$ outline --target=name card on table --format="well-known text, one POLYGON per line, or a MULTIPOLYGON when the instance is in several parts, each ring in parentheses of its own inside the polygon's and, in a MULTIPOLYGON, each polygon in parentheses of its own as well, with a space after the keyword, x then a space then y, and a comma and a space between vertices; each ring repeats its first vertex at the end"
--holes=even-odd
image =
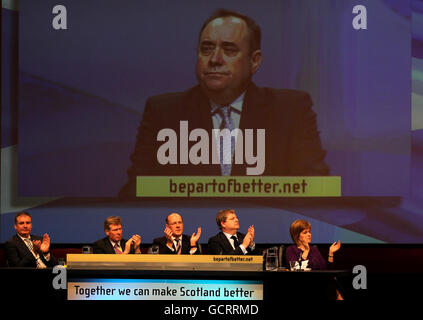
POLYGON ((215 255, 146 255, 142 254, 138 255, 90 254, 67 254, 67 267, 71 269, 106 269, 145 270, 192 270, 215 271, 263 271, 263 260, 262 256, 237 256, 215 255))

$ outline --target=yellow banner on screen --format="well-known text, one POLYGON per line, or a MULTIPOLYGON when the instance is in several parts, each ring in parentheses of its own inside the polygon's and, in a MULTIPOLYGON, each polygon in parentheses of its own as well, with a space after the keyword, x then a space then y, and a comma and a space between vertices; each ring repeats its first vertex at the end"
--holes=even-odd
POLYGON ((226 177, 218 176, 188 176, 180 177, 146 176, 138 176, 136 193, 138 197, 337 197, 341 196, 341 176, 312 177, 306 176, 286 177, 264 176, 230 176, 226 177))

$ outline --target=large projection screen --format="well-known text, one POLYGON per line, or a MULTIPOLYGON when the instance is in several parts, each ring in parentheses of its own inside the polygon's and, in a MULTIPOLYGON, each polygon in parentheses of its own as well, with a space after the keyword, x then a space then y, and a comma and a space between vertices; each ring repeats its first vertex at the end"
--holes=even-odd
MULTIPOLYGON (((97 0, 47 1, 39 2, 21 0, 18 5, 11 1, 2 8, 1 241, 5 241, 14 233, 13 220, 17 211, 25 210, 33 214, 34 234, 49 233, 54 243, 90 243, 104 236, 103 221, 107 216, 118 215, 123 218, 124 234, 142 234, 144 244, 163 234, 165 216, 177 211, 184 217, 185 233, 192 234, 200 225, 203 229, 201 243, 218 232, 214 216, 220 209, 233 208, 240 219, 242 232, 254 224, 257 243, 290 243, 289 226, 294 219, 307 219, 312 223, 313 243, 331 243, 338 239, 345 243, 423 243, 422 195, 421 129, 423 125, 420 88, 423 51, 420 22, 423 11, 419 1, 286 0, 258 1, 125 1, 97 0), (256 163, 233 165, 233 179, 254 179, 279 183, 297 176, 297 192, 306 183, 314 192, 282 193, 276 187, 267 193, 238 195, 225 188, 218 194, 184 196, 162 193, 151 196, 136 196, 136 176, 182 179, 186 188, 199 177, 223 179, 229 187, 228 177, 222 177, 220 163, 194 164, 194 152, 184 160, 182 127, 186 122, 188 134, 199 128, 211 136, 206 145, 211 153, 213 114, 206 114, 210 127, 201 126, 204 116, 202 106, 212 107, 198 81, 200 30, 206 20, 219 8, 235 11, 252 18, 261 29, 261 64, 252 78, 256 92, 248 86, 240 116, 239 128, 243 130, 247 150, 246 128, 255 130, 252 151, 256 163), (172 129, 177 134, 175 164, 159 164, 160 148, 172 139, 160 140, 157 133, 163 129, 172 129), (266 130, 265 151, 260 155, 259 128, 266 130), (261 160, 264 168, 258 175, 248 175, 246 167, 258 166, 261 160), (122 192, 129 183, 131 191, 122 198, 122 192)), ((143 186, 144 181, 137 186, 154 193, 155 188, 143 186)), ((189 151, 199 140, 186 142, 189 151)), ((163 153, 168 159, 173 149, 163 153)))

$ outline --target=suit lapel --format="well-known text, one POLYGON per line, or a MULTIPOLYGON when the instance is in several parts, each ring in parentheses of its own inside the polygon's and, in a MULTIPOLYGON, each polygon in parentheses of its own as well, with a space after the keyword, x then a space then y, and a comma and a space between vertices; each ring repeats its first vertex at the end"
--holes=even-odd
MULTIPOLYGON (((266 129, 270 128, 270 122, 272 119, 272 111, 267 98, 254 83, 251 82, 247 89, 242 110, 239 128, 242 130, 245 144, 245 129, 253 129, 254 154, 257 154, 257 133, 256 129, 266 129)), ((199 86, 196 86, 189 91, 185 98, 183 103, 187 105, 187 113, 184 115, 179 115, 179 119, 184 120, 188 120, 189 131, 198 128, 202 128, 206 130, 209 136, 209 153, 210 163, 212 159, 212 134, 213 124, 210 106, 208 98, 204 95, 199 86)), ((204 166, 187 166, 187 173, 190 174, 193 172, 202 175, 214 175, 221 176, 220 164, 214 165, 210 164, 204 166)), ((246 164, 244 155, 244 163, 239 165, 233 164, 231 176, 242 176, 246 175, 246 164)), ((266 145, 266 159, 270 159, 269 156, 270 149, 266 145)), ((197 142, 189 142, 190 147, 197 142)), ((270 137, 266 137, 267 138, 270 142, 270 137)))
POLYGON ((263 129, 267 127, 270 119, 269 114, 269 106, 267 101, 267 97, 261 93, 260 89, 254 84, 251 82, 247 89, 242 109, 240 125, 240 129, 244 130, 247 129, 263 129))
POLYGON ((223 232, 221 232, 220 234, 219 232, 220 240, 220 241, 224 247, 224 251, 229 252, 234 250, 230 242, 223 232))
MULTIPOLYGON (((188 94, 184 102, 188 107, 185 117, 188 121, 188 126, 189 132, 195 129, 200 128, 206 130, 209 137, 209 165, 191 165, 187 166, 187 170, 188 175, 199 175, 208 176, 213 175, 220 176, 220 164, 212 164, 212 141, 213 137, 212 135, 213 123, 211 114, 211 110, 208 98, 204 95, 199 86, 195 86, 188 94)), ((189 148, 190 148, 198 142, 189 142, 189 148)))
POLYGON ((213 127, 210 105, 208 100, 206 96, 202 92, 199 86, 193 88, 191 93, 187 95, 187 98, 185 102, 188 106, 187 110, 188 110, 187 119, 189 122, 189 131, 197 128, 203 128, 210 134, 213 127))
MULTIPOLYGON (((265 129, 270 128, 270 122, 272 118, 270 107, 267 101, 267 97, 261 93, 260 89, 251 82, 247 89, 243 105, 242 110, 239 128, 242 130, 244 141, 244 152, 245 154, 246 129, 253 129, 254 156, 257 154, 257 129, 265 129)), ((234 176, 245 176, 246 174, 247 163, 244 155, 243 154, 244 163, 240 165, 235 164, 233 165, 231 175, 234 176)), ((266 148, 266 159, 268 151, 269 148, 266 148)))
POLYGON ((189 253, 190 249, 189 237, 184 235, 182 235, 182 240, 181 238, 182 243, 181 254, 185 254, 189 253))
POLYGON ((245 235, 239 232, 237 232, 237 235, 238 241, 241 245, 244 239, 245 235))
MULTIPOLYGON (((19 250, 19 253, 23 255, 23 256, 27 256, 29 258, 33 259, 33 263, 34 263, 33 267, 36 267, 36 260, 33 254, 23 240, 17 235, 15 235, 15 240, 19 250)), ((31 241, 34 240, 39 240, 38 238, 31 235, 31 241)), ((46 263, 47 262, 43 259, 43 255, 39 255, 42 260, 45 265, 46 263)))
MULTIPOLYGON (((106 252, 111 253, 109 254, 114 254, 115 252, 115 251, 109 239, 110 238, 105 237, 107 238, 104 239, 105 243, 106 252)), ((122 244, 122 241, 121 242, 122 244)))
POLYGON ((22 239, 17 235, 15 235, 15 240, 19 248, 19 251, 23 253, 21 254, 30 255, 32 257, 34 256, 28 247, 22 239))

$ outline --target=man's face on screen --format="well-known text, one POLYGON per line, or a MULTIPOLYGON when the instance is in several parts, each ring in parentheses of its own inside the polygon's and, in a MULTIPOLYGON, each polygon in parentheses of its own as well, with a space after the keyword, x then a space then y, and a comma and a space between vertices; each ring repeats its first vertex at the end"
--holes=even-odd
POLYGON ((26 238, 31 235, 30 234, 32 229, 32 218, 26 215, 22 215, 17 217, 17 222, 16 222, 14 227, 17 233, 21 236, 25 238, 26 238))
POLYGON ((122 227, 119 223, 119 225, 112 224, 109 226, 109 230, 107 230, 105 231, 110 240, 114 241, 112 242, 117 242, 121 240, 122 238, 122 227))
POLYGON ((200 37, 200 41, 198 46, 196 70, 196 75, 200 85, 208 96, 211 97, 216 94, 222 94, 236 98, 245 90, 250 78, 258 68, 253 62, 253 58, 249 51, 249 32, 245 21, 236 17, 225 17, 212 20, 204 29, 200 37))

